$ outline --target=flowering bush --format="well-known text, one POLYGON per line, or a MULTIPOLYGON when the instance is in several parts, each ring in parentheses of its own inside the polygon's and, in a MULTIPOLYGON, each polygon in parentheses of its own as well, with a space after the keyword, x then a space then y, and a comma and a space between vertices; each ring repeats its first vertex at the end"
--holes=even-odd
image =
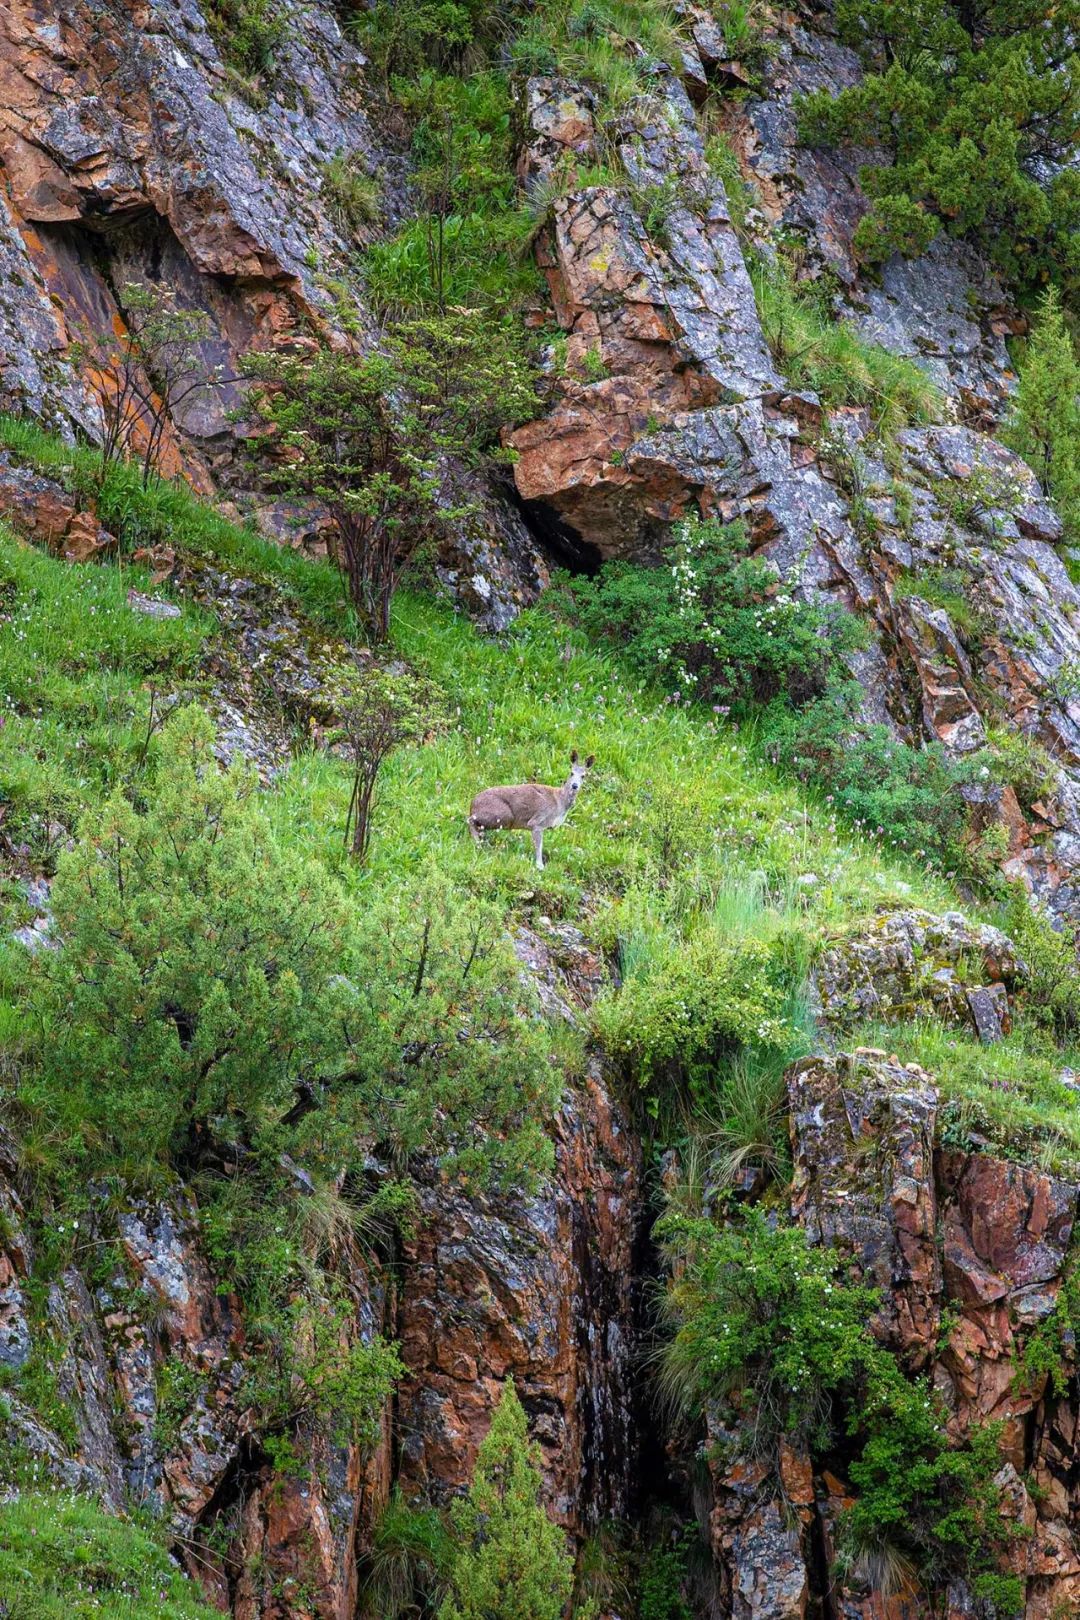
POLYGON ((649 570, 622 563, 607 564, 595 579, 576 579, 566 586, 571 616, 591 637, 617 644, 625 661, 645 678, 658 679, 672 691, 741 713, 776 700, 795 708, 824 693, 843 672, 842 655, 863 643, 858 621, 837 606, 800 600, 779 582, 774 566, 749 554, 744 527, 690 516, 677 526, 667 563, 649 570))

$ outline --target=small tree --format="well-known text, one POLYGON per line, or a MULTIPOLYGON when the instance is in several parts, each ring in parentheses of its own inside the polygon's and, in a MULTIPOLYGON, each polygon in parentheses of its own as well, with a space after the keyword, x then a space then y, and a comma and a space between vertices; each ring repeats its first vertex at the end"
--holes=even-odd
POLYGON ((200 366, 199 346, 210 336, 210 319, 204 312, 177 308, 173 295, 161 288, 153 290, 129 283, 121 291, 126 323, 119 335, 109 339, 99 336, 75 349, 89 369, 96 388, 100 416, 103 464, 131 459, 138 448, 144 488, 158 465, 169 415, 193 393, 221 385, 226 380, 220 368, 208 372, 200 366))
POLYGON ((1007 443, 1030 463, 1046 493, 1054 499, 1066 524, 1073 531, 1080 520, 1080 368, 1057 291, 1049 287, 1041 302, 1039 313, 1021 370, 1018 392, 1004 436, 1007 443))
POLYGON ((539 1449, 529 1442, 526 1420, 512 1381, 508 1379, 488 1432, 479 1449, 473 1481, 467 1497, 452 1508, 452 1526, 459 1543, 450 1578, 450 1593, 440 1609, 438 1620, 562 1620, 572 1589, 572 1563, 562 1533, 549 1519, 540 1501, 539 1449))
POLYGON ((474 466, 492 449, 502 424, 520 420, 535 408, 535 396, 515 326, 459 310, 449 315, 407 321, 389 329, 381 352, 364 356, 317 346, 300 353, 252 353, 242 367, 255 384, 255 408, 270 432, 261 444, 278 452, 268 481, 283 492, 325 504, 334 522, 333 553, 345 579, 350 601, 376 643, 387 638, 392 595, 424 546, 470 509, 442 498, 447 459, 474 466))
POLYGON ((346 746, 354 773, 344 835, 345 845, 357 862, 362 862, 367 854, 378 778, 383 763, 392 751, 408 741, 415 741, 439 723, 440 715, 437 697, 430 685, 410 675, 394 675, 377 668, 364 672, 342 707, 337 739, 346 746))

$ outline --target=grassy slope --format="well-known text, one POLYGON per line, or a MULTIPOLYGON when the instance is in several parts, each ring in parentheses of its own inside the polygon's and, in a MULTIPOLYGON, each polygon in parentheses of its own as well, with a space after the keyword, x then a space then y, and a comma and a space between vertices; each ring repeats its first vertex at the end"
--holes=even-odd
POLYGON ((155 1541, 137 1526, 113 1518, 88 1501, 60 1494, 45 1496, 30 1493, 0 1504, 0 1606, 9 1620, 145 1620, 151 1613, 159 1620, 210 1620, 215 1611, 203 1602, 194 1584, 178 1571, 155 1541))
MULTIPOLYGON (((661 972, 695 941, 787 928, 801 937, 806 955, 823 935, 852 928, 879 903, 956 906, 956 893, 926 871, 887 860, 873 845, 837 829, 828 809, 787 786, 759 764, 737 733, 699 712, 678 708, 628 682, 613 662, 586 647, 544 611, 532 610, 501 643, 484 639, 445 607, 421 596, 401 596, 393 617, 395 646, 443 686, 457 722, 437 741, 398 753, 384 772, 371 865, 359 872, 341 860, 340 841, 347 786, 343 765, 322 752, 304 751, 267 796, 281 836, 337 869, 345 886, 368 893, 435 869, 450 886, 499 901, 510 915, 552 915, 579 923, 607 945, 619 944, 628 983, 636 972, 661 972), (597 754, 597 766, 568 824, 548 836, 548 870, 535 874, 524 835, 506 834, 475 851, 464 824, 466 806, 477 787, 514 779, 560 780, 571 747, 597 754)), ((0 796, 12 825, 46 824, 52 802, 63 820, 137 769, 150 683, 162 690, 191 684, 209 619, 186 605, 181 620, 137 619, 126 606, 126 589, 146 581, 127 568, 64 565, 6 536, 0 537, 1 607, 13 632, 0 638, 0 665, 11 717, 0 732, 0 796)), ((877 1035, 904 1056, 926 1061, 955 1105, 954 1129, 986 1131, 1005 1151, 1028 1151, 1037 1142, 1048 1163, 1080 1165, 1080 1119, 1055 1075, 1061 1060, 1022 1031, 1004 1046, 986 1051, 959 1034, 929 1026, 877 1035)), ((275 578, 310 619, 339 632, 347 623, 337 580, 330 568, 274 548, 174 487, 158 486, 144 496, 124 471, 113 474, 101 500, 102 517, 133 535, 220 557, 236 569, 275 578)), ((39 464, 78 482, 91 477, 93 458, 12 422, 0 423, 0 437, 39 464)), ((14 1021, 18 982, 15 951, 0 953, 1 1024, 14 1021)), ((5 914, 20 921, 21 891, 7 884, 5 914)), ((49 834, 38 825, 36 854, 46 856, 49 834)))

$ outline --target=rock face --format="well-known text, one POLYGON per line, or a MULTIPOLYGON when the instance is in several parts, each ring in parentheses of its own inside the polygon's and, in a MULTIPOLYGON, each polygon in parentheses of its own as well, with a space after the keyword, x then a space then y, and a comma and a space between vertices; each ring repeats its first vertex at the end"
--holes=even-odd
MULTIPOLYGON (((1072 1612, 1080 1598, 1080 1535, 1070 1462, 1077 1421, 1075 1395, 1055 1396, 1045 1374, 1025 1374, 1019 1358, 1028 1335, 1054 1310, 1075 1222, 1080 1189, 1037 1169, 981 1154, 935 1150, 938 1092, 930 1075, 866 1048, 834 1059, 808 1058, 788 1074, 788 1098, 794 1167, 790 1210, 812 1241, 827 1244, 849 1260, 857 1277, 881 1290, 881 1305, 871 1325, 876 1336, 933 1382, 944 1401, 954 1437, 963 1438, 976 1423, 1000 1422, 1004 1461, 998 1480, 1011 1502, 1015 1522, 1028 1528, 1011 1555, 1015 1572, 1026 1579, 1028 1619, 1072 1612), (1021 1476, 1036 1481, 1030 1493, 1021 1476)), ((814 1547, 835 1548, 838 1519, 849 1496, 843 1480, 782 1447, 778 1478, 746 1465, 713 1469, 712 1544, 735 1615, 793 1617, 813 1613, 821 1598, 814 1547)), ((829 1585, 830 1612, 850 1617, 886 1614, 898 1620, 930 1613, 929 1598, 913 1589, 889 1597, 839 1575, 829 1585)), ((948 1613, 958 1618, 978 1612, 969 1594, 953 1588, 948 1613)))
MULTIPOLYGON (((161 463, 166 476, 181 472, 201 492, 245 480, 239 432, 229 413, 243 402, 235 377, 238 356, 249 347, 267 347, 306 321, 340 344, 351 330, 370 335, 374 324, 340 272, 355 241, 340 225, 326 166, 339 158, 378 181, 386 218, 398 217, 403 197, 403 159, 369 121, 363 57, 343 36, 335 6, 320 0, 293 14, 270 73, 248 85, 223 58, 203 8, 192 0, 125 0, 104 7, 95 0, 13 0, 0 24, 0 407, 33 414, 66 435, 100 436, 102 379, 77 347, 88 339, 124 331, 129 287, 171 296, 178 308, 200 312, 209 327, 199 355, 199 371, 221 373, 221 386, 175 389, 161 463)), ((461 526, 441 565, 480 617, 500 629, 546 582, 545 566, 512 507, 485 494, 482 523, 461 526)), ((288 542, 320 543, 313 515, 280 509, 262 499, 255 506, 262 525, 288 542)))

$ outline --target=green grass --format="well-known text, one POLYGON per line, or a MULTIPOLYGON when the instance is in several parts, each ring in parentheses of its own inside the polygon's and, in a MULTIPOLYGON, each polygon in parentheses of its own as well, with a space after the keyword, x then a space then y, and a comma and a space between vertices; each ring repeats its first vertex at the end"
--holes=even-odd
POLYGON ((135 468, 121 464, 109 468, 102 481, 100 455, 90 447, 73 447, 46 432, 33 420, 0 414, 0 446, 11 451, 17 458, 87 498, 95 498, 101 523, 119 538, 127 553, 141 546, 167 544, 179 551, 212 558, 253 578, 271 578, 295 599, 297 609, 317 626, 337 634, 348 628, 350 619, 339 576, 331 568, 312 568, 305 556, 264 539, 252 528, 228 521, 183 484, 154 480, 145 491, 135 468))
MULTIPOLYGON (((428 597, 403 592, 394 604, 394 649, 444 689, 453 724, 433 741, 392 755, 381 780, 370 863, 360 870, 345 860, 341 845, 349 786, 344 762, 322 751, 301 752, 265 799, 280 839, 329 865, 348 891, 375 897, 434 871, 456 891, 498 903, 509 920, 548 916, 570 920, 618 955, 628 983, 658 977, 689 947, 751 939, 790 951, 793 994, 820 938, 853 928, 879 904, 956 907, 956 892, 923 867, 898 861, 838 826, 828 806, 784 783, 755 757, 753 738, 642 687, 543 608, 527 612, 501 641, 480 636, 464 619, 428 597), (468 836, 464 814, 479 787, 514 780, 562 780, 572 747, 598 760, 568 823, 548 834, 546 872, 536 873, 525 834, 497 833, 478 851, 468 836)), ((137 764, 145 722, 146 686, 187 672, 212 624, 189 605, 180 620, 155 621, 130 614, 125 592, 142 577, 129 567, 63 564, 6 536, 0 539, 0 573, 18 632, 0 641, 0 669, 10 717, 0 734, 0 783, 15 819, 64 813, 100 799, 137 764)), ((879 1042, 921 1061, 937 1075, 945 1097, 1004 1149, 1080 1155, 1080 1128, 1046 1040, 1020 1033, 998 1048, 983 1049, 956 1033, 920 1027, 891 1031, 879 1042)), ((182 489, 158 485, 145 494, 118 468, 107 485, 112 502, 124 495, 141 530, 172 514, 174 543, 273 581, 291 596, 297 612, 340 634, 349 621, 332 568, 275 547, 229 522, 182 489)), ((0 420, 0 439, 69 478, 91 479, 95 460, 16 422, 0 420)))
POLYGON ((877 430, 887 436, 908 425, 941 419, 941 395, 929 375, 916 363, 860 338, 851 326, 836 317, 814 292, 798 284, 783 261, 758 258, 750 267, 763 333, 781 368, 796 387, 813 389, 826 406, 865 406, 877 430))
POLYGON ((48 823, 69 826, 80 807, 104 794, 132 768, 146 740, 151 688, 170 690, 194 671, 201 645, 213 622, 205 614, 186 604, 179 619, 155 619, 134 611, 127 601, 129 589, 151 590, 143 568, 65 564, 22 542, 0 526, 0 804, 8 837, 29 841, 40 855, 53 836, 48 823))
POLYGON ((1080 1098, 1059 1080, 1063 1066, 1080 1067, 1080 1055, 1060 1050, 1024 1023, 1019 1023, 1010 1036, 993 1045, 983 1045, 971 1034, 929 1018, 900 1025, 865 1025, 854 1031, 844 1044, 852 1049, 860 1045, 883 1049, 906 1062, 916 1062, 930 1073, 939 1089, 939 1140, 966 1151, 989 1151, 1006 1158, 1037 1164, 1051 1173, 1073 1177, 1080 1175, 1080 1098))
POLYGON ((203 1602, 194 1583, 179 1572, 153 1537, 130 1522, 111 1517, 89 1500, 69 1495, 28 1493, 0 1504, 0 1598, 6 1620, 130 1620, 211 1620, 216 1612, 203 1602))

